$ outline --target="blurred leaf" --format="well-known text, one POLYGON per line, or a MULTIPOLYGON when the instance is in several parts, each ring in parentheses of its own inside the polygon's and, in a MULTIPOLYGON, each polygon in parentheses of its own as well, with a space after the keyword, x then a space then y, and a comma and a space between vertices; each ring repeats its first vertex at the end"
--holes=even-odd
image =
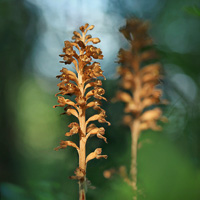
POLYGON ((200 17, 200 8, 199 8, 195 5, 193 6, 188 6, 183 9, 188 13, 193 15, 196 16, 200 17))

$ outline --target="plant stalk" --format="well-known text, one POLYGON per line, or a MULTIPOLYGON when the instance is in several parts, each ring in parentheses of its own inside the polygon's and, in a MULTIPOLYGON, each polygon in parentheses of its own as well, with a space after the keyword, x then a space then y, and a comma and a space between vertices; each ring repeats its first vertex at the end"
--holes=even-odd
POLYGON ((132 144, 131 145, 131 168, 130 172, 132 181, 132 187, 135 192, 137 189, 137 148, 138 138, 140 131, 139 127, 140 125, 140 121, 137 119, 135 119, 132 124, 131 129, 132 144))
POLYGON ((79 183, 79 200, 86 200, 86 196, 85 187, 85 182, 84 184, 85 180, 80 180, 79 183))
MULTIPOLYGON (((79 200, 86 200, 86 190, 85 192, 86 187, 85 183, 86 177, 86 126, 85 121, 86 123, 85 110, 85 106, 80 106, 79 109, 79 120, 80 130, 80 134, 79 149, 80 147, 79 156, 79 167, 85 174, 84 178, 82 178, 79 182, 79 200)), ((81 71, 80 71, 79 72, 78 77, 79 84, 80 90, 82 94, 80 95, 84 96, 84 90, 83 75, 81 71)), ((80 67, 79 65, 79 71, 80 70, 80 67)))

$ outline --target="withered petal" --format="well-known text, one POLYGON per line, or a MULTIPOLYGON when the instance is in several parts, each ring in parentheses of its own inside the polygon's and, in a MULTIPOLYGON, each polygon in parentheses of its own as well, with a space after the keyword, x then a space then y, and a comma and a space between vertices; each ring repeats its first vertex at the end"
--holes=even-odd
POLYGON ((86 121, 86 126, 89 122, 94 121, 95 121, 102 117, 100 114, 96 114, 92 116, 86 121))
POLYGON ((107 138, 103 136, 99 133, 97 133, 97 137, 101 139, 103 139, 107 144, 107 138))
POLYGON ((70 141, 63 141, 63 139, 60 143, 60 146, 59 146, 55 148, 56 152, 57 150, 67 148, 65 147, 70 146, 76 148, 79 153, 79 148, 74 142, 70 141))
POLYGON ((86 163, 90 161, 91 160, 97 158, 95 159, 103 158, 107 158, 107 156, 105 155, 99 155, 102 153, 102 149, 101 148, 97 148, 94 152, 90 153, 86 158, 86 163))
POLYGON ((97 154, 96 159, 98 159, 102 158, 107 159, 109 157, 106 155, 98 155, 97 154))
POLYGON ((153 110, 149 110, 143 113, 140 118, 141 121, 148 121, 157 120, 161 117, 162 113, 161 109, 159 108, 154 108, 153 110))
POLYGON ((129 103, 132 99, 131 95, 126 92, 119 91, 116 96, 117 98, 118 99, 124 102, 129 103))
POLYGON ((96 125, 95 124, 91 124, 87 126, 86 131, 88 134, 92 129, 96 128, 96 125))
POLYGON ((78 118, 79 117, 78 113, 75 109, 69 108, 68 108, 66 112, 66 114, 71 115, 73 115, 78 118))
POLYGON ((88 27, 87 30, 92 30, 94 27, 94 25, 92 25, 88 27))
POLYGON ((141 102, 143 110, 145 107, 153 106, 152 105, 159 103, 159 99, 151 97, 149 98, 143 98, 145 99, 141 102))
POLYGON ((96 44, 100 42, 100 39, 98 38, 91 38, 89 39, 88 39, 86 43, 93 42, 91 43, 96 44))
POLYGON ((76 31, 74 31, 73 34, 77 37, 82 38, 81 34, 76 31))

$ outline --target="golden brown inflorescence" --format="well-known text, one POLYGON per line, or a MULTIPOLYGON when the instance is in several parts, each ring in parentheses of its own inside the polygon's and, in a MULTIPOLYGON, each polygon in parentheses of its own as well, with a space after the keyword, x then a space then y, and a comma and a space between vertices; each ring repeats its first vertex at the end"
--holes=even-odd
POLYGON ((129 42, 130 44, 130 49, 128 50, 120 49, 118 57, 120 58, 118 62, 122 65, 118 69, 121 79, 121 84, 122 90, 117 93, 117 98, 125 103, 125 111, 124 122, 130 127, 132 134, 132 149, 131 174, 131 181, 133 189, 136 190, 137 170, 136 166, 137 150, 137 144, 141 131, 149 129, 156 130, 161 130, 161 127, 157 123, 158 120, 166 120, 162 115, 162 110, 157 106, 160 104, 166 103, 159 98, 162 96, 162 90, 157 88, 157 86, 162 78, 161 69, 161 64, 157 61, 158 57, 155 50, 153 48, 153 42, 151 38, 148 34, 149 24, 138 19, 131 19, 127 21, 126 26, 120 29, 120 31, 129 42))
POLYGON ((64 42, 65 46, 63 49, 63 54, 59 55, 64 59, 61 62, 67 65, 72 64, 74 65, 75 72, 71 71, 66 68, 62 68, 61 75, 56 76, 62 81, 58 84, 59 92, 55 95, 62 95, 58 97, 58 104, 53 107, 64 107, 64 114, 76 116, 78 122, 73 122, 69 125, 70 131, 65 134, 67 136, 71 136, 75 134, 79 134, 79 145, 78 145, 71 141, 61 141, 60 146, 54 149, 56 150, 65 148, 69 146, 76 148, 79 156, 79 167, 75 171, 75 176, 71 176, 72 179, 76 179, 79 181, 80 195, 80 199, 85 199, 85 190, 84 186, 86 179, 86 167, 88 162, 93 159, 106 158, 108 157, 105 155, 101 155, 102 149, 98 148, 93 152, 86 156, 86 143, 89 137, 95 135, 106 142, 108 142, 104 136, 106 130, 102 127, 98 128, 93 122, 97 120, 100 123, 106 123, 110 124, 105 118, 107 113, 101 107, 101 99, 105 100, 107 99, 101 95, 104 95, 105 91, 102 87, 102 81, 96 78, 100 77, 104 77, 103 72, 99 63, 92 60, 95 59, 103 59, 103 57, 101 49, 88 44, 89 42, 96 44, 100 42, 100 38, 92 38, 92 36, 86 33, 93 29, 93 25, 86 24, 80 27, 81 33, 74 31, 73 42, 67 41, 64 42), (92 108, 99 112, 86 120, 86 110, 92 108), (75 96, 75 100, 71 100, 65 97, 66 95, 75 96))

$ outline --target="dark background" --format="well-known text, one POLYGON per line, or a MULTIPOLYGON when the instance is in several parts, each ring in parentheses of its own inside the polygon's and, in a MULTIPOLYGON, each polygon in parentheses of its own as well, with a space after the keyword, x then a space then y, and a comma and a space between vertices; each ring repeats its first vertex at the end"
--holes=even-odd
POLYGON ((199 103, 200 95, 199 91, 200 83, 200 39, 199 35, 200 25, 200 1, 172 0, 165 1, 151 0, 147 1, 141 0, 80 1, 76 0, 48 1, 0 0, 0 59, 1 63, 0 82, 0 173, 0 191, 2 200, 65 200, 78 199, 78 185, 75 181, 67 179, 78 165, 78 157, 76 151, 71 148, 57 152, 53 150, 64 137, 68 124, 75 119, 68 116, 60 116, 62 109, 52 109, 57 100, 53 95, 58 91, 56 84, 59 82, 55 78, 62 66, 58 63, 64 40, 71 40, 72 32, 85 23, 93 24, 97 27, 91 34, 100 38, 102 42, 99 46, 103 51, 105 58, 101 63, 107 79, 104 84, 108 101, 103 104, 112 126, 106 128, 107 144, 95 137, 91 138, 88 144, 88 153, 98 147, 103 147, 103 153, 108 155, 108 160, 94 160, 88 165, 87 174, 88 178, 96 188, 95 190, 89 189, 87 195, 89 200, 108 199, 132 199, 132 190, 117 174, 110 179, 105 179, 103 175, 104 169, 117 168, 123 165, 129 169, 130 163, 130 130, 121 124, 124 104, 111 102, 118 88, 118 77, 115 72, 116 68, 117 53, 120 47, 128 48, 128 44, 118 31, 121 26, 125 25, 125 19, 136 16, 151 22, 151 28, 150 33, 153 38, 165 72, 165 79, 162 85, 164 92, 164 97, 170 101, 169 105, 163 108, 164 114, 170 121, 166 124, 162 124, 164 130, 160 132, 147 131, 143 132, 139 141, 138 160, 138 175, 139 199, 158 200, 172 200, 185 199, 196 200, 200 199, 200 120, 199 103))

